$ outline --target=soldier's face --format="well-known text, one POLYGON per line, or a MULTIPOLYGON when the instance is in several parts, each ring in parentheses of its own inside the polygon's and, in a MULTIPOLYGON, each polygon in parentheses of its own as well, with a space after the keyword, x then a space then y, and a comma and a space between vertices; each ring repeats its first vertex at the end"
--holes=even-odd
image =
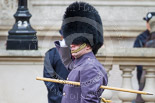
POLYGON ((146 24, 147 30, 151 31, 151 28, 149 22, 146 22, 146 24))
MULTIPOLYGON (((87 53, 92 51, 91 47, 89 45, 85 45, 87 46, 85 47, 79 51, 74 53, 72 53, 72 55, 74 58, 78 58, 87 53)), ((77 45, 76 44, 72 44, 70 45, 71 51, 74 51, 80 48, 81 44, 77 45)))
POLYGON ((77 50, 80 46, 80 43, 79 45, 73 44, 70 45, 71 51, 73 51, 77 50))
MULTIPOLYGON (((73 51, 77 50, 80 46, 81 45, 72 44, 70 45, 71 51, 73 51)), ((82 54, 82 49, 81 51, 74 53, 72 53, 72 56, 75 58, 79 58, 82 54)))

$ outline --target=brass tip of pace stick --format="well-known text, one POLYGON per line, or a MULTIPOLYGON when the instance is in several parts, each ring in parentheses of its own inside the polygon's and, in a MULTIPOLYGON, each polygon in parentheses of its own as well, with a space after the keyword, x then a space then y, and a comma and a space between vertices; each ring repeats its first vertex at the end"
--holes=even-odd
POLYGON ((155 95, 152 93, 148 93, 145 95, 155 95))
POLYGON ((44 81, 42 79, 44 78, 41 77, 36 77, 36 80, 39 80, 44 81))
POLYGON ((40 80, 39 77, 36 77, 36 80, 40 80))

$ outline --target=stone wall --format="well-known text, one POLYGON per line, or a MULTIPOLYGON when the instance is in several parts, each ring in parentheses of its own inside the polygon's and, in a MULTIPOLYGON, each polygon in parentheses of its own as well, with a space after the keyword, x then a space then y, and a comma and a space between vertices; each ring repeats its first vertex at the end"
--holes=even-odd
POLYGON ((42 81, 37 81, 36 78, 37 76, 42 77, 43 75, 43 60, 44 60, 42 55, 38 55, 40 54, 40 52, 34 51, 12 51, 0 50, 0 103, 47 103, 47 92, 46 87, 42 81))
MULTIPOLYGON (((104 28, 105 46, 108 47, 132 47, 133 43, 133 42, 138 34, 146 29, 145 24, 145 23, 142 19, 146 14, 147 12, 155 10, 155 1, 153 0, 140 0, 142 1, 136 0, 83 0, 85 1, 95 6, 95 7, 99 12, 101 16, 103 22, 104 28)), ((28 4, 29 10, 32 15, 32 17, 30 20, 32 26, 36 31, 37 29, 37 35, 39 39, 39 47, 42 48, 50 48, 54 45, 52 41, 56 39, 59 39, 59 35, 58 31, 62 22, 62 18, 66 7, 71 3, 75 1, 73 0, 28 0, 28 4)), ((15 21, 13 15, 16 11, 17 7, 17 0, 1 0, 0 3, 0 38, 4 37, 2 38, 4 39, 0 39, 2 43, 1 47, 5 48, 4 43, 6 40, 8 34, 8 30, 11 29, 15 21)))
MULTIPOLYGON (((22 51, 23 50, 14 51, 0 50, 0 103, 47 103, 47 91, 45 86, 43 82, 42 81, 38 81, 37 82, 36 77, 42 77, 43 75, 43 67, 44 55, 46 51, 42 49, 37 51, 33 50, 29 51, 28 50, 22 51)), ((155 66, 154 61, 155 63, 155 50, 150 48, 149 50, 146 48, 139 48, 141 49, 135 48, 113 49, 112 51, 107 49, 102 48, 97 55, 97 58, 107 71, 108 71, 109 75, 109 79, 108 86, 117 87, 123 87, 125 88, 138 90, 135 70, 132 68, 132 72, 128 73, 130 70, 130 66, 141 65, 148 66, 148 70, 150 69, 154 70, 155 66), (127 72, 123 77, 124 71, 120 70, 122 65, 126 66, 127 72), (123 82, 125 77, 128 78, 128 83, 121 83, 123 82), (126 85, 129 84, 131 85, 126 85)), ((105 97, 111 100, 115 103, 122 103, 120 99, 117 97, 121 97, 120 93, 124 93, 123 92, 113 91, 109 91, 107 92, 103 92, 106 93, 102 96, 105 97)), ((154 88, 155 82, 155 81, 154 81, 152 82, 146 86, 147 90, 144 91, 148 92, 155 93, 155 91, 149 88, 154 88)), ((155 71, 151 71, 149 75, 153 76, 151 77, 147 76, 148 78, 152 78, 151 80, 155 80, 155 71)), ((128 95, 130 96, 134 95, 129 93, 128 95)))
MULTIPOLYGON (((82 0, 94 5, 99 12, 101 16, 103 22, 104 28, 104 36, 105 40, 104 47, 111 51, 123 48, 132 48, 135 38, 138 34, 146 29, 145 23, 142 19, 146 14, 147 12, 155 10, 155 1, 153 0, 94 0, 82 0)), ((35 80, 36 75, 42 76, 43 66, 43 57, 36 58, 37 56, 32 57, 24 51, 22 53, 20 57, 12 55, 15 53, 18 54, 19 52, 14 51, 9 54, 9 59, 6 59, 5 54, 1 55, 0 62, 0 84, 4 84, 0 86, 0 92, 0 103, 31 103, 32 101, 36 103, 46 103, 47 101, 46 95, 47 95, 46 89, 43 82, 39 82, 35 80), (25 54, 26 58, 21 57, 25 54)), ((37 32, 38 39, 39 45, 39 50, 34 53, 34 54, 38 52, 43 49, 47 49, 43 53, 50 48, 54 47, 53 41, 61 39, 60 38, 58 31, 62 22, 63 12, 64 14, 65 8, 71 3, 75 0, 29 0, 28 4, 29 10, 32 15, 30 22, 32 26, 37 32)), ((17 9, 17 0, 0 0, 0 50, 6 50, 6 43, 8 32, 12 27, 15 21, 13 16, 17 9)), ((113 69, 110 72, 111 77, 110 80, 110 85, 120 87, 121 85, 121 72, 119 69, 118 65, 113 65, 113 69)), ((136 72, 134 70, 134 82, 133 84, 135 89, 137 89, 136 72)), ((114 102, 121 103, 118 99, 117 95, 114 95, 112 99, 114 102)))

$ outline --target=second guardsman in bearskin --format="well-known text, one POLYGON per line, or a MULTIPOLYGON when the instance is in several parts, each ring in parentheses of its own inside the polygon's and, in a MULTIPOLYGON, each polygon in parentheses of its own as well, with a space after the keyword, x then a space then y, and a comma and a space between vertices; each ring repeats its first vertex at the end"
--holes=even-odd
POLYGON ((67 84, 64 85, 63 93, 63 97, 61 103, 100 103, 100 97, 104 89, 100 89, 101 84, 102 85, 107 85, 108 80, 106 71, 96 58, 95 55, 100 47, 103 45, 103 28, 100 16, 95 8, 89 4, 82 2, 75 2, 70 5, 67 8, 63 18, 63 24, 62 22, 61 32, 63 36, 64 40, 55 42, 57 48, 62 59, 62 61, 67 68, 69 68, 70 72, 68 76, 67 80, 72 81, 80 82, 80 86, 71 85, 67 84))

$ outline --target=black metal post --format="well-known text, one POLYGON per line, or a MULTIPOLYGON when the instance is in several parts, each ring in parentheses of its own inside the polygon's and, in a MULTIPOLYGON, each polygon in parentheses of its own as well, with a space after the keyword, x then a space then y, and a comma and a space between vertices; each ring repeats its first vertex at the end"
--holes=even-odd
POLYGON ((14 15, 16 21, 14 25, 13 24, 13 28, 7 33, 9 33, 7 43, 7 48, 5 49, 10 50, 37 50, 38 48, 38 42, 36 34, 36 32, 31 26, 29 20, 30 19, 32 15, 29 12, 27 6, 27 0, 19 0, 18 3, 18 7, 17 11, 14 15))

